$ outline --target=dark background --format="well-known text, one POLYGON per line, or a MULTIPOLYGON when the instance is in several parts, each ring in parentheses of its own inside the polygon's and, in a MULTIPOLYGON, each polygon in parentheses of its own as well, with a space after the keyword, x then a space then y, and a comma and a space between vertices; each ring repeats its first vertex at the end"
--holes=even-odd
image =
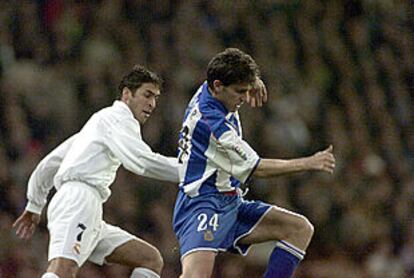
MULTIPOLYGON (((412 219, 414 194, 414 89, 414 5, 412 1, 371 0, 235 1, 160 1, 73 1, 7 1, 1 0, 0 8, 0 277, 39 277, 46 267, 48 237, 44 219, 31 242, 20 242, 11 230, 11 224, 24 208, 27 180, 38 161, 63 140, 78 130, 95 111, 112 103, 116 96, 118 83, 134 64, 142 64, 159 73, 165 79, 164 90, 158 108, 144 128, 143 135, 154 151, 175 156, 178 133, 185 107, 194 91, 205 80, 205 68, 212 56, 230 46, 238 47, 252 55, 260 66, 269 92, 269 102, 261 109, 241 108, 245 139, 264 157, 289 158, 311 154, 333 143, 337 162, 336 174, 308 173, 266 180, 254 180, 247 199, 260 199, 306 215, 315 226, 315 236, 295 277, 414 277, 414 223, 412 219)), ((180 270, 177 242, 170 226, 177 185, 141 178, 121 169, 112 187, 113 195, 105 207, 105 220, 128 230, 158 247, 166 260, 163 277, 178 277, 180 270)), ((270 245, 261 245, 246 258, 233 255, 219 255, 214 277, 260 277, 264 270, 270 245)), ((127 268, 116 266, 97 267, 86 263, 78 277, 129 277, 127 268)))

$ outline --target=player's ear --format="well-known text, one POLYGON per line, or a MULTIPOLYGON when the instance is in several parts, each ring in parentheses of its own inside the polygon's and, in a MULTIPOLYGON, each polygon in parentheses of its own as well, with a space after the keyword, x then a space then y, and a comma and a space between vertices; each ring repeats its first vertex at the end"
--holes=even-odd
POLYGON ((215 94, 217 94, 221 92, 223 85, 221 81, 219 80, 214 80, 213 83, 213 90, 215 94))
POLYGON ((125 102, 126 103, 130 102, 129 101, 129 99, 132 95, 132 94, 129 88, 125 87, 124 86, 122 93, 121 100, 125 102))

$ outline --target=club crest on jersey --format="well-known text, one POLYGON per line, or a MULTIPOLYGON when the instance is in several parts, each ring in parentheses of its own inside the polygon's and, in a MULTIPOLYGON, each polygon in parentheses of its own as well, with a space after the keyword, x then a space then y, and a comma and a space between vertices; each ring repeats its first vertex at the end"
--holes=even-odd
POLYGON ((204 240, 209 241, 210 241, 214 240, 214 236, 211 230, 206 230, 204 233, 204 240))
POLYGON ((74 253, 78 255, 80 254, 80 250, 81 246, 79 242, 78 242, 74 244, 73 249, 74 253))
POLYGON ((86 226, 84 224, 80 223, 78 223, 77 228, 81 229, 79 230, 81 231, 77 234, 76 239, 77 242, 74 244, 73 249, 74 253, 78 255, 80 254, 81 243, 83 234, 86 229, 86 226))
POLYGON ((245 151, 243 150, 241 146, 237 145, 235 145, 234 149, 236 152, 237 153, 245 160, 247 160, 247 155, 245 151))
POLYGON ((194 109, 191 114, 190 117, 193 118, 196 116, 197 116, 198 112, 197 109, 194 109))

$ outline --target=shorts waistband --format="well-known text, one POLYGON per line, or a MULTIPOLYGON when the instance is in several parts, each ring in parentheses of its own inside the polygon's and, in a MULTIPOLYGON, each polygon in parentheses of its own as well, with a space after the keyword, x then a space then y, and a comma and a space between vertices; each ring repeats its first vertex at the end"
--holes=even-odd
POLYGON ((231 191, 221 192, 219 192, 223 195, 228 196, 235 196, 239 194, 237 189, 235 189, 231 191))
POLYGON ((71 186, 69 187, 78 187, 83 188, 89 191, 95 195, 99 200, 103 201, 102 198, 97 189, 87 183, 76 181, 67 181, 63 183, 60 188, 71 186))

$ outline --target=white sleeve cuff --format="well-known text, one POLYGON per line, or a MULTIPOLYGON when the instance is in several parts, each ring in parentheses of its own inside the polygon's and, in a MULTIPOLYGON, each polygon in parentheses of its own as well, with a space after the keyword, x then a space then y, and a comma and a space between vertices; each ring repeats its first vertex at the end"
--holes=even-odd
POLYGON ((30 201, 29 201, 26 206, 25 210, 29 211, 30 212, 35 213, 40 215, 42 211, 43 207, 43 206, 36 204, 30 201))

